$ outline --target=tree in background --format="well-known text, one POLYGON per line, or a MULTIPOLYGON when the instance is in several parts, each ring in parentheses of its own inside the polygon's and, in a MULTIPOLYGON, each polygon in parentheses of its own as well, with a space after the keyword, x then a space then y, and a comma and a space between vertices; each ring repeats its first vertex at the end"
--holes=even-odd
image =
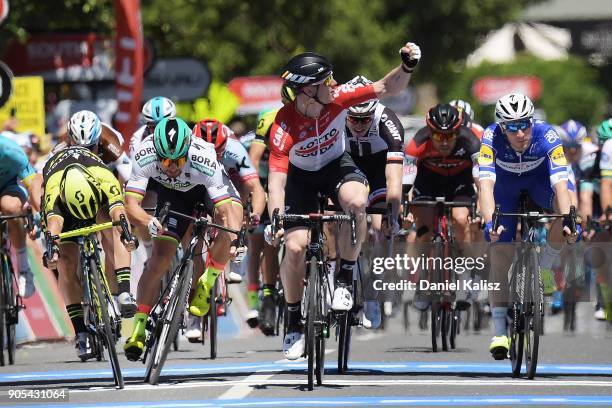
MULTIPOLYGON (((416 81, 432 80, 437 83, 462 67, 463 60, 475 48, 479 39, 490 31, 517 17, 525 6, 542 0, 410 0, 317 0, 301 1, 279 0, 141 0, 142 15, 145 37, 152 40, 158 56, 190 56, 207 61, 214 77, 225 81, 240 75, 279 74, 282 66, 292 55, 308 50, 324 54, 332 60, 337 78, 344 82, 359 73, 376 79, 388 72, 389 67, 399 63, 398 51, 404 41, 416 41, 423 49, 423 58, 416 81)), ((0 49, 10 37, 25 38, 30 31, 53 30, 88 30, 113 34, 113 0, 11 0, 11 14, 0 31, 0 49)))
POLYGON ((471 91, 472 85, 475 80, 484 76, 504 76, 531 75, 539 77, 542 81, 542 93, 539 99, 534 102, 535 106, 544 110, 550 123, 559 124, 570 118, 580 121, 585 124, 593 125, 600 121, 606 107, 607 96, 605 90, 597 84, 597 71, 586 63, 584 59, 573 57, 563 61, 546 61, 527 55, 522 55, 512 62, 505 64, 484 63, 476 67, 464 70, 460 75, 456 75, 452 81, 445 81, 450 86, 440 90, 445 100, 460 98, 469 101, 474 109, 477 121, 485 125, 494 121, 494 106, 490 105, 485 106, 477 103, 471 91))

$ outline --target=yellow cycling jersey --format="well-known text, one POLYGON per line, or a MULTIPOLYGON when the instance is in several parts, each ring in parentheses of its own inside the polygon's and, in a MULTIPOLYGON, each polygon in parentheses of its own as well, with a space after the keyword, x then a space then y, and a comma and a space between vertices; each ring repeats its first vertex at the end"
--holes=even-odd
POLYGON ((269 132, 271 127, 274 122, 276 115, 281 108, 276 109, 268 110, 261 113, 258 117, 258 122, 257 127, 255 132, 256 136, 252 143, 262 143, 268 146, 269 136, 269 132))
MULTIPOLYGON (((100 158, 86 148, 78 146, 74 146, 59 151, 48 160, 43 169, 44 191, 43 210, 47 218, 54 215, 58 216, 65 217, 68 213, 61 201, 60 196, 60 184, 66 167, 71 164, 78 163, 85 167, 96 179, 99 188, 102 193, 103 201, 102 205, 108 204, 109 211, 116 206, 123 206, 124 200, 120 184, 114 175, 105 165, 100 158)), ((67 179, 67 184, 71 181, 67 179)))

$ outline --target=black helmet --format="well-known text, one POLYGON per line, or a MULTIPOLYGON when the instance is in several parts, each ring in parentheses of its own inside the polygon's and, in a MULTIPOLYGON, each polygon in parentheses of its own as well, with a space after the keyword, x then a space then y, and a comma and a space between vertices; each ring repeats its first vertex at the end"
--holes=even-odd
POLYGON ((332 65, 325 57, 311 52, 307 52, 295 56, 287 63, 281 76, 286 82, 290 86, 297 89, 307 85, 319 83, 328 77, 332 72, 332 65))
POLYGON ((463 121, 463 112, 448 104, 438 104, 430 109, 427 115, 426 120, 428 126, 432 131, 440 133, 452 133, 458 130, 463 121))

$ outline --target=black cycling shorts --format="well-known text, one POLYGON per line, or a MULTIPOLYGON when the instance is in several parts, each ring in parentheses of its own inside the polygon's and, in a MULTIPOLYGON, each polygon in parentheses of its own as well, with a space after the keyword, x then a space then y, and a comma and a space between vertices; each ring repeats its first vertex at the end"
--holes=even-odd
MULTIPOLYGON (((368 187, 368 181, 364 173, 358 168, 349 154, 346 151, 342 156, 316 171, 308 171, 300 169, 290 164, 287 179, 285 190, 285 212, 295 214, 307 214, 319 211, 319 196, 326 196, 332 199, 335 204, 339 206, 338 197, 338 193, 342 184, 351 181, 356 181, 368 187)), ((285 223, 285 229, 292 228, 300 226, 300 224, 290 223, 285 223)))
POLYGON ((386 201, 386 175, 385 171, 387 163, 387 150, 385 150, 380 152, 366 156, 356 157, 354 159, 356 165, 362 170, 366 177, 370 187, 370 190, 368 200, 368 205, 371 206, 386 201))
POLYGON ((476 193, 473 184, 472 168, 454 176, 448 176, 444 177, 431 171, 421 170, 417 174, 413 190, 413 200, 435 200, 435 198, 444 196, 447 201, 455 200, 456 197, 473 197, 476 193))

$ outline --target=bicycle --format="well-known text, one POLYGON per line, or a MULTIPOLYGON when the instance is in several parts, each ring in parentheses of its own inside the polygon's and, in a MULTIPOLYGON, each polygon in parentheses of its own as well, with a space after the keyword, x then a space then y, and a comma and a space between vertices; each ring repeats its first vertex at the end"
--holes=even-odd
POLYGON ((208 333, 210 348, 210 358, 215 360, 217 356, 218 317, 225 316, 227 315, 227 307, 231 304, 232 300, 227 293, 227 284, 228 284, 224 270, 220 273, 211 289, 210 300, 211 298, 211 306, 207 314, 202 317, 202 334, 201 345, 205 344, 206 333, 208 333))
MULTIPOLYGON (((327 294, 331 298, 330 286, 328 280, 328 263, 324 251, 323 224, 331 222, 349 222, 351 229, 351 244, 356 245, 355 216, 343 214, 326 215, 321 212, 304 215, 296 214, 279 214, 279 208, 273 210, 271 229, 274 237, 280 226, 286 221, 305 223, 309 229, 310 241, 306 253, 306 274, 304 280, 305 285, 302 303, 302 318, 305 329, 305 335, 306 345, 304 355, 307 359, 308 390, 313 390, 315 379, 318 386, 323 384, 325 352, 325 341, 329 336, 330 321, 331 317, 326 302, 327 294)), ((346 312, 341 312, 347 316, 346 312)), ((348 357, 348 349, 346 353, 348 357)))
POLYGON ((121 237, 124 242, 134 241, 138 246, 138 240, 131 235, 126 217, 122 214, 119 221, 96 224, 86 227, 53 235, 46 233, 47 252, 45 253, 48 262, 54 253, 54 241, 70 238, 77 238, 77 244, 79 248, 78 270, 82 272, 81 279, 82 291, 82 303, 84 310, 84 322, 88 330, 93 336, 93 342, 92 347, 97 360, 101 361, 104 348, 107 349, 116 387, 124 389, 124 381, 118 359, 115 345, 121 334, 121 316, 116 306, 107 281, 100 258, 100 246, 96 233, 119 225, 122 230, 121 237))
POLYGON ((244 235, 240 232, 211 222, 204 216, 199 216, 202 212, 202 207, 198 204, 195 209, 199 217, 195 217, 170 210, 170 203, 166 201, 161 210, 158 218, 162 224, 166 221, 167 216, 171 214, 192 221, 193 225, 191 238, 188 246, 183 251, 183 256, 180 263, 173 272, 169 283, 164 289, 162 295, 152 309, 146 324, 147 333, 142 361, 147 365, 145 372, 144 381, 153 384, 157 384, 171 345, 174 343, 178 331, 182 324, 192 283, 193 271, 193 259, 196 255, 195 250, 208 228, 214 228, 236 234, 244 235))
POLYGON ((410 207, 426 207, 435 208, 434 229, 431 239, 433 258, 432 266, 429 270, 429 283, 436 283, 434 290, 429 289, 425 291, 427 298, 431 300, 431 318, 430 323, 432 347, 433 352, 438 352, 438 336, 441 337, 443 351, 448 351, 449 345, 451 349, 456 349, 456 337, 459 332, 460 319, 459 315, 460 311, 457 307, 456 294, 452 287, 456 285, 456 277, 454 272, 444 267, 445 262, 435 262, 437 259, 443 260, 448 258, 457 259, 457 251, 455 247, 455 237, 452 220, 452 208, 465 207, 470 208, 470 215, 471 219, 476 219, 476 201, 474 197, 469 201, 446 201, 444 197, 436 197, 434 201, 421 200, 409 202, 408 200, 404 200, 404 218, 407 218, 410 207), (436 284, 443 284, 443 290, 436 284))
POLYGON ((569 218, 571 231, 576 231, 576 208, 571 206, 569 215, 557 214, 546 214, 530 210, 528 193, 522 190, 519 199, 519 213, 507 213, 501 212, 500 205, 496 205, 492 220, 492 230, 498 230, 500 217, 518 217, 520 224, 520 245, 515 247, 515 256, 513 265, 511 269, 510 282, 511 307, 509 311, 512 321, 509 326, 510 342, 509 356, 512 364, 512 371, 513 377, 519 377, 524 353, 528 378, 533 379, 536 372, 539 347, 539 337, 541 333, 544 313, 544 306, 543 285, 540 274, 537 243, 535 242, 536 222, 543 218, 569 218))
POLYGON ((12 265, 8 236, 8 220, 24 218, 27 223, 27 229, 29 233, 34 226, 33 217, 31 208, 28 209, 25 215, 5 216, 0 216, 0 260, 2 264, 2 275, 0 279, 0 366, 5 366, 6 362, 4 354, 5 344, 7 351, 7 358, 9 365, 13 365, 15 360, 16 346, 15 330, 18 323, 19 311, 25 308, 21 297, 16 289, 18 287, 17 278, 12 265))

